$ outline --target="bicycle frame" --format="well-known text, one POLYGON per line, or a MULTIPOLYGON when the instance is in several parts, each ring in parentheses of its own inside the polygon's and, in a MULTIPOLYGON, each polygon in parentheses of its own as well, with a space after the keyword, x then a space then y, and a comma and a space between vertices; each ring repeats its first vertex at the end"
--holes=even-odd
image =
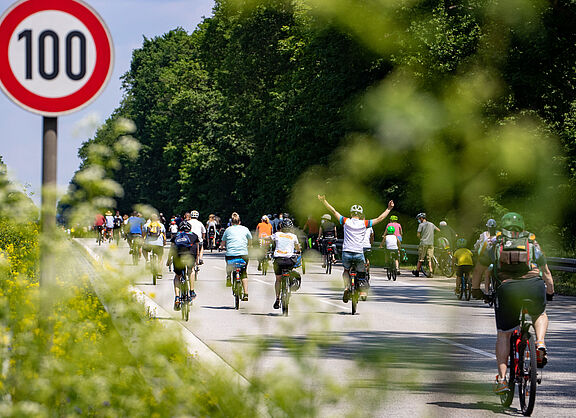
POLYGON ((288 316, 288 309, 291 292, 290 281, 290 276, 292 269, 282 269, 281 280, 281 292, 280 297, 282 309, 283 316, 288 316))

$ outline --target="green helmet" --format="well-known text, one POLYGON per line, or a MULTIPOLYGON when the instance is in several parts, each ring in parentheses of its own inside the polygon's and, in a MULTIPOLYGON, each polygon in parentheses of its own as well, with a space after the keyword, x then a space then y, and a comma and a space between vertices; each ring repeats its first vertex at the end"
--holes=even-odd
POLYGON ((391 221, 397 221, 398 219, 399 218, 395 215, 391 215, 390 218, 391 221))
POLYGON ((502 217, 501 222, 501 227, 506 230, 520 232, 524 231, 525 227, 523 218, 520 214, 513 212, 509 212, 502 217))
POLYGON ((467 243, 466 239, 462 238, 461 238, 457 240, 456 244, 457 248, 465 248, 467 244, 467 243))
POLYGON ((395 228, 391 225, 389 225, 386 230, 387 233, 390 234, 394 234, 395 232, 395 228))

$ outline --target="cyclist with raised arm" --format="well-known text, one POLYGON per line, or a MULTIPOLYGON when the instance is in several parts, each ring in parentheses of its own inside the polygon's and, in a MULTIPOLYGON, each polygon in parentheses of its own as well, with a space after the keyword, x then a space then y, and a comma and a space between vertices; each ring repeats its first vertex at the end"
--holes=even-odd
POLYGON ((336 226, 332 221, 331 214, 324 214, 321 218, 321 224, 320 224, 318 237, 320 250, 322 255, 322 267, 325 268, 326 264, 327 249, 328 245, 332 245, 336 242, 337 238, 337 230, 336 226))
POLYGON ((274 246, 274 261, 273 265, 276 278, 275 285, 275 292, 276 298, 273 307, 275 309, 280 309, 280 299, 282 272, 283 269, 292 269, 296 262, 296 251, 300 251, 300 247, 297 236, 290 230, 293 228, 293 223, 289 218, 285 218, 279 226, 277 232, 273 234, 271 238, 274 246))
POLYGON ((230 220, 231 224, 225 231, 221 240, 221 248, 225 247, 226 251, 225 260, 226 258, 226 287, 232 287, 231 279, 232 267, 227 261, 237 258, 242 258, 246 263, 241 272, 242 284, 244 292, 243 301, 248 301, 247 268, 249 260, 249 256, 248 247, 252 239, 252 235, 248 228, 240 224, 241 223, 239 213, 233 212, 230 220))
POLYGON ((520 214, 510 212, 503 216, 501 222, 501 232, 487 244, 487 249, 478 260, 485 266, 492 265, 493 272, 499 284, 496 290, 496 299, 494 304, 497 329, 496 356, 498 371, 494 388, 494 393, 501 394, 509 390, 506 374, 510 347, 510 336, 519 323, 520 312, 523 305, 528 311, 533 321, 536 335, 537 364, 540 369, 547 363, 547 351, 545 343, 545 337, 548 325, 548 318, 545 311, 547 300, 552 300, 554 293, 554 283, 544 255, 533 234, 525 230, 524 220, 520 214), (524 306, 524 300, 530 300, 528 304, 524 306))
POLYGON ((434 255, 434 231, 441 231, 434 224, 428 221, 426 213, 419 213, 416 217, 419 224, 417 231, 417 237, 421 240, 418 249, 418 260, 416 270, 411 271, 414 276, 419 277, 419 273, 426 258, 428 263, 429 269, 428 277, 432 278, 432 259, 434 255))
POLYGON ((365 262, 363 248, 363 242, 365 234, 367 228, 375 225, 383 221, 394 207, 394 201, 389 201, 387 209, 381 215, 374 219, 368 220, 361 220, 360 218, 363 214, 363 208, 359 205, 353 205, 350 210, 350 218, 343 217, 326 199, 324 195, 318 195, 318 198, 325 206, 339 221, 343 225, 344 233, 344 238, 342 254, 342 262, 344 270, 342 275, 345 287, 342 299, 344 303, 348 302, 350 295, 350 280, 349 271, 354 264, 360 280, 365 276, 365 262))

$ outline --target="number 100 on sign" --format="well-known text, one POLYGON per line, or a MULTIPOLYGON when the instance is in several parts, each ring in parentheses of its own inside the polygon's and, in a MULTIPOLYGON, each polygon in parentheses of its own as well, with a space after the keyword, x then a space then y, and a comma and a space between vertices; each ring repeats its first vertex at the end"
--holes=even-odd
POLYGON ((9 44, 9 59, 14 75, 21 85, 34 94, 49 98, 54 98, 71 95, 81 89, 88 80, 93 72, 96 64, 96 49, 94 40, 89 31, 80 20, 69 14, 52 10, 48 10, 33 14, 21 22, 14 32, 9 44))

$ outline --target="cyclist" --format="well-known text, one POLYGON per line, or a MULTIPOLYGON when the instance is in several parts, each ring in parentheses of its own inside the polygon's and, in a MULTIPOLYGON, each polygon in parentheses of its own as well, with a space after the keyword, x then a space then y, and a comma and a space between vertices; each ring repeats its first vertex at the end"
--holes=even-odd
POLYGON ((401 244, 402 240, 403 232, 401 224, 398 223, 398 218, 396 215, 392 215, 391 214, 390 219, 391 222, 387 224, 385 232, 382 237, 384 240, 388 232, 386 232, 389 226, 393 227, 395 232, 394 233, 398 238, 401 244))
POLYGON ((337 239, 337 230, 336 225, 332 222, 330 214, 324 214, 321 218, 321 223, 319 229, 319 233, 318 238, 320 245, 320 250, 323 257, 322 266, 324 269, 326 266, 326 261, 327 249, 328 245, 332 245, 337 239))
POLYGON ((214 214, 210 214, 206 226, 207 235, 209 240, 210 248, 215 248, 216 244, 217 224, 216 217, 214 214))
POLYGON ((204 252, 203 245, 206 239, 206 229, 202 223, 198 220, 199 216, 199 212, 195 210, 192 210, 191 213, 186 213, 185 217, 191 226, 191 232, 195 233, 199 237, 200 241, 200 246, 198 260, 198 264, 201 265, 203 264, 203 256, 204 252))
MULTIPOLYGON (((104 216, 100 213, 99 213, 95 215, 94 230, 96 231, 98 235, 102 235, 105 227, 106 220, 104 216)), ((97 237, 97 241, 98 243, 98 239, 97 237)))
POLYGON ((319 234, 319 227, 318 223, 311 214, 309 215, 305 224, 303 228, 303 232, 307 234, 307 248, 312 249, 316 245, 319 234))
MULTIPOLYGON (((131 244, 136 240, 137 245, 141 243, 144 233, 144 226, 145 220, 141 217, 137 211, 134 211, 131 217, 128 218, 127 224, 128 236, 127 234, 128 241, 130 248, 130 254, 134 249, 131 244)), ((138 252, 138 259, 140 256, 140 245, 136 249, 138 252)))
POLYGON ((279 226, 277 232, 273 234, 271 238, 274 244, 274 262, 273 264, 276 277, 275 286, 275 291, 276 299, 273 308, 278 310, 280 307, 280 297, 282 273, 282 269, 292 269, 296 262, 296 258, 295 251, 300 251, 300 247, 297 236, 291 232, 291 228, 293 228, 293 223, 289 218, 285 218, 279 226))
POLYGON ((399 252, 401 244, 400 240, 396 234, 395 228, 389 224, 386 229, 386 234, 384 238, 379 247, 380 248, 386 247, 386 256, 387 264, 394 260, 396 269, 397 275, 400 275, 399 266, 399 252))
POLYGON ((465 239, 461 238, 457 240, 456 245, 457 248, 453 255, 456 268, 456 282, 455 293, 459 294, 464 273, 470 273, 474 267, 473 254, 467 247, 466 249, 467 242, 465 239))
MULTIPOLYGON (((497 229, 497 222, 493 219, 489 219, 486 224, 488 230, 481 233, 474 246, 475 255, 479 257, 485 250, 490 240, 496 237, 497 229)), ((484 266, 480 263, 477 263, 473 271, 473 292, 476 294, 475 299, 483 299, 483 294, 478 295, 479 288, 482 277, 484 277, 485 291, 488 294, 490 287, 490 277, 488 267, 484 266), (474 289, 475 284, 478 288, 478 290, 474 289)))
MULTIPOLYGON (((273 233, 273 228, 267 216, 263 215, 261 218, 261 222, 257 225, 256 229, 258 234, 260 249, 262 252, 260 261, 262 261, 265 256, 268 249, 271 241, 271 237, 273 233)), ((261 263, 259 262, 258 266, 258 270, 261 270, 261 263)))
MULTIPOLYGON (((145 240, 145 244, 147 251, 157 256, 156 266, 151 266, 153 271, 155 270, 161 272, 156 276, 160 279, 162 278, 161 269, 162 261, 164 250, 164 246, 166 243, 166 231, 164 226, 160 221, 158 214, 152 214, 150 223, 146 227, 144 232, 145 240)), ((154 258, 150 255, 150 262, 152 263, 154 258)))
POLYGON ((444 238, 448 241, 448 246, 447 250, 450 250, 454 248, 458 235, 451 226, 449 226, 445 220, 442 220, 439 224, 439 229, 440 231, 439 236, 444 238))
POLYGON ((113 231, 114 227, 114 218, 113 214, 109 209, 105 214, 105 222, 106 220, 105 227, 106 227, 105 232, 104 238, 107 239, 111 238, 112 236, 113 231))
POLYGON ((241 225, 239 213, 233 212, 230 219, 231 224, 225 231, 222 237, 221 244, 221 248, 226 248, 226 255, 225 255, 227 272, 226 283, 227 288, 232 286, 231 279, 232 266, 227 261, 236 258, 242 258, 246 263, 242 270, 242 282, 244 293, 243 301, 248 301, 247 268, 249 260, 248 251, 249 244, 252 239, 252 235, 247 227, 241 225))
POLYGON ((417 232, 417 237, 421 240, 418 249, 418 257, 417 268, 411 272, 414 276, 418 277, 426 257, 428 260, 429 272, 428 277, 432 277, 432 259, 434 255, 434 231, 441 231, 434 224, 428 221, 426 213, 419 213, 416 217, 419 224, 417 232))
POLYGON ((510 335, 519 324, 519 318, 523 301, 527 299, 531 301, 526 307, 533 321, 536 335, 537 361, 538 367, 543 367, 547 362, 547 352, 545 342, 545 337, 548 325, 548 318, 545 311, 547 300, 552 300, 554 293, 554 283, 544 255, 533 234, 525 230, 525 225, 522 216, 513 212, 504 215, 501 220, 501 233, 489 241, 487 249, 478 260, 485 266, 492 264, 494 274, 500 284, 496 290, 495 313, 497 329, 496 356, 498 367, 498 372, 494 388, 495 393, 500 394, 509 390, 508 385, 505 379, 509 354, 510 335))
POLYGON ((113 219, 113 232, 114 240, 116 241, 116 245, 120 245, 119 244, 121 233, 121 231, 124 221, 118 210, 117 209, 113 219))
POLYGON ((342 299, 344 303, 348 302, 350 294, 350 283, 349 272, 354 263, 360 280, 365 276, 365 261, 363 251, 363 241, 366 229, 383 221, 394 207, 394 201, 389 201, 387 209, 381 215, 374 219, 370 220, 361 220, 360 218, 363 214, 363 208, 356 204, 351 207, 350 212, 350 218, 344 217, 329 204, 324 195, 318 195, 318 199, 322 202, 329 211, 331 211, 343 226, 344 230, 344 238, 342 256, 342 263, 344 268, 343 275, 344 287, 345 287, 342 299))
POLYGON ((174 310, 179 311, 181 302, 184 297, 189 296, 191 300, 197 296, 195 292, 195 280, 193 275, 191 274, 197 258, 199 249, 199 240, 197 235, 192 232, 188 222, 181 222, 179 226, 179 232, 171 237, 172 244, 166 265, 169 266, 172 262, 174 273, 174 289, 175 295, 174 310), (187 274, 187 278, 190 284, 190 295, 180 295, 180 283, 183 274, 187 274))

